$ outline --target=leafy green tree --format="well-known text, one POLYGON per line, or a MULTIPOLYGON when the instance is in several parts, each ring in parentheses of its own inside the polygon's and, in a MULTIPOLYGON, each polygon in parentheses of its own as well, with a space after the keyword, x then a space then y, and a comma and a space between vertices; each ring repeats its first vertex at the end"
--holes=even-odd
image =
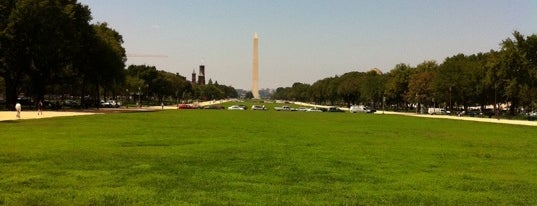
POLYGON ((385 94, 387 99, 387 103, 398 105, 396 109, 400 109, 402 107, 407 108, 406 100, 405 96, 406 96, 408 90, 409 80, 414 68, 413 68, 406 64, 401 63, 396 65, 394 69, 393 69, 386 75, 385 94))
POLYGON ((74 1, 48 0, 21 0, 19 1, 7 1, 2 7, 2 31, 0 39, 2 47, 2 64, 0 73, 6 81, 7 104, 13 104, 16 99, 20 82, 27 78, 28 89, 25 93, 34 95, 40 99, 44 95, 46 86, 55 83, 64 77, 72 59, 77 50, 77 45, 81 40, 78 35, 80 25, 88 25, 91 16, 88 8, 74 1))
POLYGON ((296 82, 292 85, 289 96, 293 98, 291 99, 298 101, 309 101, 309 91, 310 85, 308 84, 296 82))
POLYGON ((341 81, 341 80, 338 76, 334 76, 336 77, 328 78, 328 81, 325 82, 325 87, 323 88, 324 92, 327 96, 327 100, 329 101, 330 105, 335 105, 336 101, 337 101, 342 98, 337 93, 339 85, 341 81))
POLYGON ((235 88, 231 86, 225 85, 219 85, 219 86, 222 90, 223 91, 224 91, 225 96, 222 98, 237 98, 238 96, 238 94, 235 88))
POLYGON ((436 102, 446 102, 448 107, 452 110, 454 101, 460 105, 464 106, 465 109, 471 104, 481 103, 480 98, 484 92, 484 88, 481 77, 484 72, 484 66, 481 60, 481 55, 475 55, 467 56, 463 54, 459 54, 452 57, 447 57, 442 65, 440 65, 436 76, 432 85, 436 102))
POLYGON ((379 102, 381 104, 384 93, 386 83, 385 78, 385 76, 379 73, 378 73, 374 70, 372 70, 364 74, 361 79, 360 93, 362 94, 362 98, 363 102, 367 102, 367 103, 371 102, 373 104, 370 106, 376 107, 379 102))
POLYGON ((98 84, 106 91, 110 90, 115 94, 120 89, 122 89, 121 85, 123 85, 125 78, 124 71, 125 67, 126 55, 125 50, 122 46, 123 42, 122 36, 118 32, 111 28, 110 29, 106 23, 102 23, 92 26, 96 36, 96 41, 94 45, 96 52, 92 59, 94 63, 93 72, 100 72, 98 84))
POLYGON ((320 104, 324 103, 324 94, 323 96, 320 80, 318 80, 312 84, 308 92, 312 101, 316 103, 316 104, 320 104))
POLYGON ((343 102, 348 106, 346 107, 350 107, 351 104, 355 104, 360 100, 361 92, 361 86, 363 86, 361 83, 363 77, 363 73, 359 72, 348 72, 339 77, 339 83, 337 89, 337 95, 342 98, 343 102))
POLYGON ((224 93, 220 88, 213 84, 209 84, 201 86, 201 99, 206 100, 211 100, 218 99, 222 98, 225 94, 224 93))
POLYGON ((416 66, 415 73, 410 76, 409 85, 409 91, 407 92, 406 99, 409 102, 413 102, 417 104, 417 111, 421 111, 421 106, 424 103, 429 105, 432 101, 432 93, 433 93, 431 84, 437 72, 438 65, 433 61, 426 61, 416 66))
POLYGON ((508 38, 501 43, 502 48, 500 52, 501 60, 501 65, 499 70, 497 71, 502 85, 505 90, 504 96, 510 103, 510 114, 514 115, 522 102, 527 95, 526 92, 530 91, 535 86, 536 54, 537 41, 535 35, 526 38, 521 34, 516 31, 512 34, 514 39, 508 38))
POLYGON ((311 100, 319 104, 327 104, 334 105, 335 102, 339 99, 340 99, 339 95, 338 95, 339 83, 341 79, 337 76, 333 77, 331 77, 325 78, 321 80, 316 81, 313 85, 311 85, 308 92, 310 100, 311 100))
POLYGON ((8 103, 10 106, 14 101, 14 97, 16 97, 16 91, 17 83, 19 78, 15 78, 18 74, 17 70, 11 69, 12 65, 9 64, 12 62, 14 56, 11 55, 11 49, 10 41, 12 38, 6 33, 6 29, 9 23, 9 17, 14 9, 16 4, 16 0, 4 0, 0 5, 0 78, 1 80, 0 85, 1 93, 7 93, 8 103))
POLYGON ((253 99, 253 93, 250 91, 246 93, 245 98, 248 99, 253 99))

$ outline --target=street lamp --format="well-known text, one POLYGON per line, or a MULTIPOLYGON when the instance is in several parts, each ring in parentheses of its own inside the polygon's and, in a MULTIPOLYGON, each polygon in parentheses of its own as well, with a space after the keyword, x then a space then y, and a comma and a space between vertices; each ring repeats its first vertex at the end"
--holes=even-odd
POLYGON ((137 104, 137 106, 141 107, 141 87, 138 87, 138 90, 139 100, 137 104))
POLYGON ((383 110, 382 114, 384 114, 385 108, 386 97, 384 95, 383 97, 382 110, 383 110))
POLYGON ((451 113, 452 107, 452 102, 451 97, 452 99, 451 95, 452 91, 452 87, 450 85, 449 90, 449 109, 451 113))
POLYGON ((128 101, 130 97, 129 91, 130 90, 126 89, 126 93, 125 102, 126 108, 128 108, 128 101))
POLYGON ((497 82, 495 82, 494 85, 494 111, 496 117, 499 121, 498 107, 497 102, 497 82))
POLYGON ((415 97, 416 105, 416 114, 418 114, 419 107, 419 103, 418 94, 417 92, 415 97))
POLYGON ((175 93, 176 104, 178 104, 178 90, 176 90, 175 93))
POLYGON ((149 91, 149 85, 147 84, 145 85, 147 89, 146 99, 147 97, 147 105, 148 107, 150 103, 148 102, 150 101, 149 98, 150 100, 149 94, 150 96, 149 91))

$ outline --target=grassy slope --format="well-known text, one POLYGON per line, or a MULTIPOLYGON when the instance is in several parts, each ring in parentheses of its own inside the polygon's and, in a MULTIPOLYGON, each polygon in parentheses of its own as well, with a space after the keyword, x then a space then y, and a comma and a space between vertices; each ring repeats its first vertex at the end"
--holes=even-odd
POLYGON ((208 111, 192 110, 86 116, 0 123, 0 175, 0 204, 17 205, 61 204, 102 205, 148 204, 161 205, 194 204, 386 204, 446 204, 537 204, 537 131, 530 127, 381 115, 248 111, 208 111))

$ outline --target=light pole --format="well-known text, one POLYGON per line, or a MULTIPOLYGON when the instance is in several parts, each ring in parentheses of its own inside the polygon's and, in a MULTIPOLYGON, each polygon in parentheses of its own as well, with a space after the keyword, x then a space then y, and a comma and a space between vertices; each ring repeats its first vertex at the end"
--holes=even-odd
POLYGON ((128 107, 128 101, 130 97, 129 91, 130 90, 126 89, 126 94, 125 103, 127 109, 128 107))
POLYGON ((418 113, 419 107, 419 103, 418 94, 417 92, 415 97, 416 101, 416 114, 420 114, 418 113))
POLYGON ((175 93, 176 104, 178 104, 178 90, 176 90, 175 93))
POLYGON ((384 95, 383 97, 382 110, 383 110, 382 114, 384 114, 385 108, 386 97, 384 95))
POLYGON ((141 87, 138 87, 138 90, 139 100, 137 104, 138 107, 141 107, 141 87))
POLYGON ((452 106, 451 94, 452 92, 452 88, 450 85, 449 90, 449 108, 451 114, 452 106))
POLYGON ((147 106, 149 106, 149 86, 147 83, 145 86, 147 89, 146 97, 147 101, 147 106))
POLYGON ((497 99, 497 84, 495 81, 494 86, 494 109, 495 117, 499 120, 498 110, 497 99))

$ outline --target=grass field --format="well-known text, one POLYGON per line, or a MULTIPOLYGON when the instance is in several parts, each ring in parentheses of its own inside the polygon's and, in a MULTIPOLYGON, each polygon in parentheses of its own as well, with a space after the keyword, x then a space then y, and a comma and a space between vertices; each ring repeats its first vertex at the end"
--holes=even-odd
POLYGON ((409 117, 392 115, 375 115, 340 113, 314 113, 259 111, 173 110, 154 112, 112 114, 4 122, 0 122, 0 205, 287 205, 537 205, 537 130, 532 127, 409 117))

